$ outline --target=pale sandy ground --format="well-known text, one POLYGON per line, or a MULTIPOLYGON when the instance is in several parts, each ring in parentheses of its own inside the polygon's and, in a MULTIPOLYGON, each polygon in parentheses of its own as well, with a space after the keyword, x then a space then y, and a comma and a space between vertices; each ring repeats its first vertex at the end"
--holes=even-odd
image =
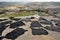
MULTIPOLYGON (((24 33, 24 34, 20 36, 16 39, 14 40, 60 40, 60 32, 51 31, 47 30, 49 34, 47 35, 32 35, 32 32, 30 28, 29 29, 31 22, 26 22, 25 24, 27 25, 19 27, 27 30, 28 30, 28 31, 24 33)), ((3 36, 4 36, 11 31, 15 29, 13 29, 8 28, 3 32, 3 36)), ((44 17, 48 19, 48 20, 53 19, 52 17, 44 17)), ((10 40, 12 39, 8 39, 4 38, 3 40, 10 40)), ((57 19, 56 17, 55 19, 57 19)))

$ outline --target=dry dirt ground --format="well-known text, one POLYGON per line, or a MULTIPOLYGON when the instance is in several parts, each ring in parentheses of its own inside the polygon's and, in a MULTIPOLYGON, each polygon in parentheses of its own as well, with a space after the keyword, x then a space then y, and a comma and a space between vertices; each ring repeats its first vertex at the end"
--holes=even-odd
MULTIPOLYGON (((16 40, 60 40, 60 32, 53 31, 47 30, 49 34, 47 35, 32 35, 32 31, 30 27, 31 22, 25 22, 26 25, 24 26, 18 27, 21 28, 28 30, 27 32, 26 32, 22 35, 15 39, 16 40)), ((8 33, 12 31, 13 30, 15 30, 8 27, 5 31, 4 29, 3 36, 4 36, 8 33)), ((57 19, 59 18, 54 18, 51 16, 47 16, 49 17, 45 16, 47 17, 42 16, 45 18, 49 20, 53 19, 57 19)), ((10 39, 2 38, 4 39, 2 40, 12 40, 10 39)), ((37 20, 39 19, 35 19, 33 20, 37 20)), ((54 23, 53 22, 53 24, 54 24, 54 23)))

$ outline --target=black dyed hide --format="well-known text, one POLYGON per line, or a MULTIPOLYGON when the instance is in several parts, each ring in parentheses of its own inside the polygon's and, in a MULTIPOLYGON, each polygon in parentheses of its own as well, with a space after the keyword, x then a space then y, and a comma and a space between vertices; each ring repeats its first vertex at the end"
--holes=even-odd
POLYGON ((6 34, 5 38, 10 39, 15 39, 19 36, 23 35, 27 30, 25 30, 21 28, 18 28, 14 30, 7 34, 6 34))
POLYGON ((22 21, 17 21, 19 22, 15 22, 10 24, 10 28, 17 28, 17 27, 25 25, 22 21))

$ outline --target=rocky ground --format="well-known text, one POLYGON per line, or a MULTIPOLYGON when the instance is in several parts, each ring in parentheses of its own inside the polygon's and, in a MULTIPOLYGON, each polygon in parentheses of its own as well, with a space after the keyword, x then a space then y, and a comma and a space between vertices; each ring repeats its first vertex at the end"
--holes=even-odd
MULTIPOLYGON (((22 20, 25 23, 25 25, 21 26, 19 28, 23 28, 24 30, 29 30, 27 31, 23 34, 19 36, 15 40, 60 40, 60 30, 59 30, 60 29, 60 26, 57 25, 56 26, 54 20, 60 20, 60 18, 57 18, 52 16, 41 16, 40 18, 44 18, 47 19, 48 21, 51 21, 52 23, 51 25, 47 23, 47 24, 41 23, 42 26, 44 27, 39 28, 42 29, 48 32, 48 34, 44 35, 44 32, 43 33, 39 35, 39 34, 35 35, 32 34, 32 29, 30 28, 32 21, 37 21, 40 22, 39 18, 31 19, 31 21, 27 21, 25 20, 26 21, 22 20), (51 29, 46 28, 47 26, 49 27, 49 26, 52 26, 51 29), (52 25, 52 24, 54 24, 52 25), (53 28, 53 27, 55 27, 53 28), (48 24, 48 25, 47 25, 48 24)), ((5 36, 8 33, 16 29, 16 28, 9 28, 8 26, 2 33, 2 36, 5 36)), ((14 39, 7 39, 7 38, 3 38, 2 40, 14 40, 14 39)), ((39 31, 40 34, 42 31, 39 31)), ((35 33, 38 32, 36 31, 35 33)), ((46 21, 47 22, 47 21, 46 21)), ((14 33, 15 34, 15 33, 14 33)))

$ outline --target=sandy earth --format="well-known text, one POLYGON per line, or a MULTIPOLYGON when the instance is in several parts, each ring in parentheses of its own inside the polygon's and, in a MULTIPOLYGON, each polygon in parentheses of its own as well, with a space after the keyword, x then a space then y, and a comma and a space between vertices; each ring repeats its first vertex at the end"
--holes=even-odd
MULTIPOLYGON (((60 40, 60 32, 51 31, 47 30, 49 34, 47 35, 32 35, 32 32, 30 27, 29 29, 31 22, 26 22, 25 24, 27 25, 19 27, 27 30, 28 30, 28 31, 24 33, 24 34, 20 36, 16 39, 14 40, 60 40)), ((15 29, 12 29, 8 27, 5 31, 4 29, 3 36, 4 36, 11 31, 15 29)), ((48 19, 49 20, 54 18, 50 16, 48 17, 44 17, 48 19)), ((3 40, 10 40, 12 39, 8 39, 4 38, 3 40)), ((55 18, 53 19, 57 19, 59 18, 55 18)), ((37 19, 36 18, 36 20, 37 20, 37 19)))

